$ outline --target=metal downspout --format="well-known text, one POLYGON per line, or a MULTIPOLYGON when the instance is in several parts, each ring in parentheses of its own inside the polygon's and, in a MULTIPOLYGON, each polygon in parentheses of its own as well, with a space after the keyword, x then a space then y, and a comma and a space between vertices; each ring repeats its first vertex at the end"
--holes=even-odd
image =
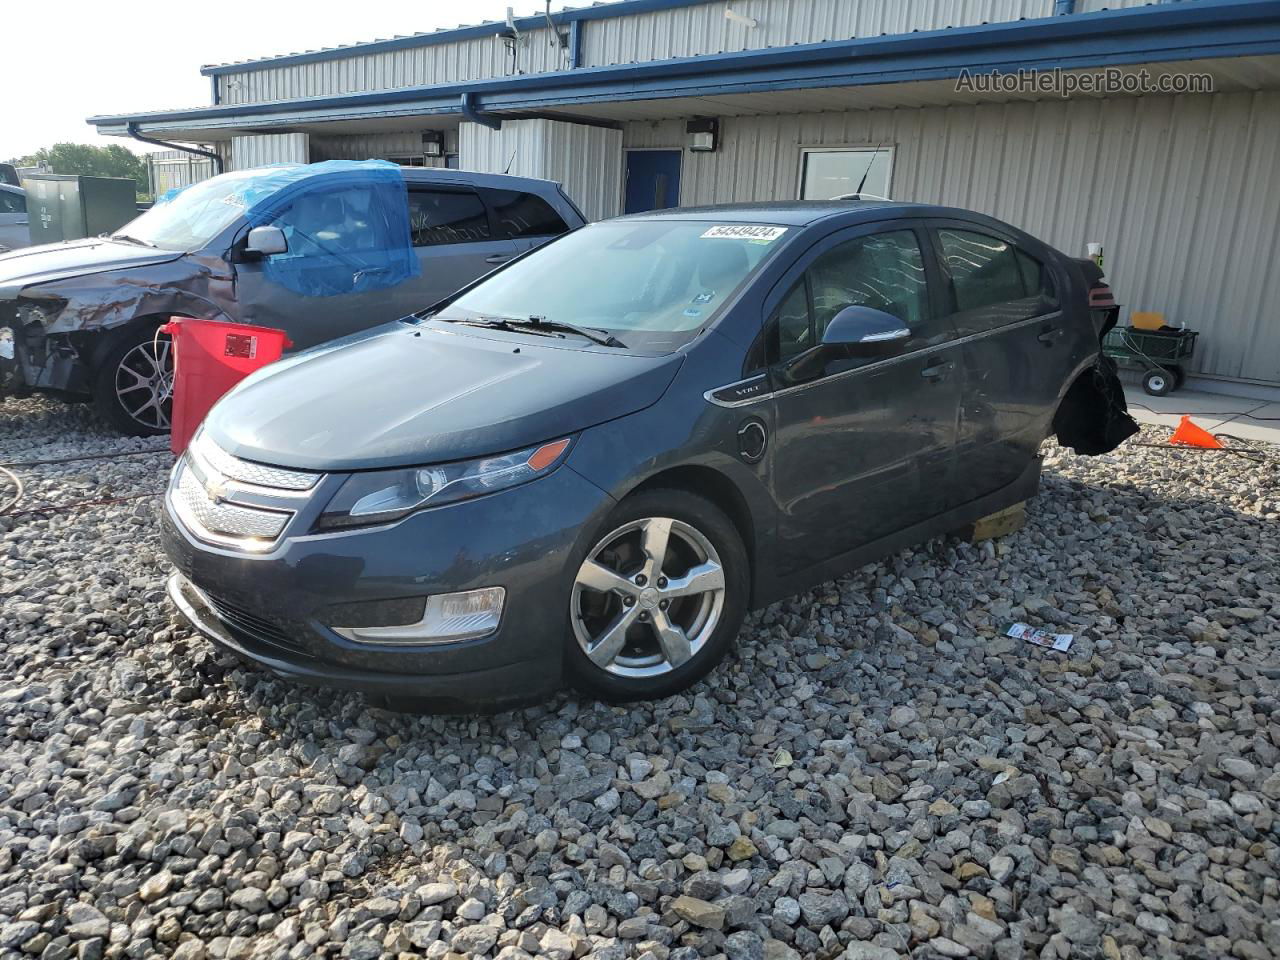
POLYGON ((138 132, 136 121, 129 121, 126 125, 126 131, 130 137, 138 141, 175 150, 189 154, 210 158, 217 174, 222 174, 224 171, 222 158, 215 152, 187 146, 148 137, 138 132))
POLYGON ((460 105, 462 113, 467 120, 477 123, 494 130, 500 130, 502 125, 501 119, 479 112, 474 101, 474 93, 466 92, 461 95, 460 105))
POLYGON ((1076 0, 1055 0, 1054 11, 1054 16, 1071 15, 1076 13, 1076 0))

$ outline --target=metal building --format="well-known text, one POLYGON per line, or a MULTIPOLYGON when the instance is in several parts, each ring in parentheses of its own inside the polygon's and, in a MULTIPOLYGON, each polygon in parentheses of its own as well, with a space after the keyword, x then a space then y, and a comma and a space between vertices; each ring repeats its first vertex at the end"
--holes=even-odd
POLYGON ((1126 309, 1163 311, 1169 323, 1200 328, 1199 376, 1265 387, 1280 386, 1280 268, 1280 178, 1273 173, 1280 150, 1280 0, 836 0, 624 0, 554 13, 206 68, 213 103, 193 109, 89 118, 100 132, 207 145, 228 169, 279 161, 382 157, 401 163, 515 173, 561 180, 591 218, 670 205, 833 196, 854 191, 970 207, 1003 218, 1078 256, 1090 241, 1105 244, 1107 273, 1126 309))

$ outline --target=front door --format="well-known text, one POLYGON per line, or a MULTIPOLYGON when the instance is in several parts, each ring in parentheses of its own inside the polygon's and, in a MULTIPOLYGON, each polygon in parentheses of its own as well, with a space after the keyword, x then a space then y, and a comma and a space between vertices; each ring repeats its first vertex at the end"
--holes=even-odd
POLYGON ((239 319, 244 322, 283 330, 299 350, 393 320, 405 313, 403 296, 417 271, 413 249, 405 249, 402 218, 398 231, 393 229, 395 212, 383 211, 379 205, 387 200, 365 184, 321 179, 281 203, 264 222, 282 229, 288 245, 286 252, 258 258, 244 251, 246 226, 234 252, 239 319))
POLYGON ((779 557, 786 573, 827 560, 942 512, 953 472, 956 421, 960 392, 958 354, 951 328, 934 307, 928 285, 923 231, 906 226, 872 233, 865 228, 842 233, 815 247, 801 276, 791 282, 767 328, 776 423, 773 466, 774 491, 779 511, 779 557), (820 343, 827 324, 844 306, 868 306, 898 316, 911 331, 911 339, 888 355, 858 357, 820 343))
POLYGON ((624 213, 629 214, 676 207, 679 203, 682 150, 629 150, 626 154, 624 213))

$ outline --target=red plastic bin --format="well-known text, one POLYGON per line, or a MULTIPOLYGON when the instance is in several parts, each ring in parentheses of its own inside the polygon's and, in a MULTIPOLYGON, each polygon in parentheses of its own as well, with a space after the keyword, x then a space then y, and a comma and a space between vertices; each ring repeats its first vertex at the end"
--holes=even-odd
POLYGON ((174 379, 170 442, 174 455, 181 454, 214 403, 246 376, 277 360, 292 344, 282 331, 276 329, 174 316, 160 330, 174 338, 174 379))

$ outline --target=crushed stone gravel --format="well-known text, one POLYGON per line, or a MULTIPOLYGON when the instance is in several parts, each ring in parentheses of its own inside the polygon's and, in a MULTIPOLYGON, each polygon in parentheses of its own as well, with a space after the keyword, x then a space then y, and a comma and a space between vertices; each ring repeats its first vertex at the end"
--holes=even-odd
MULTIPOLYGON (((1021 532, 978 546, 940 538, 750 615, 736 654, 696 689, 656 704, 617 708, 562 694, 544 705, 490 717, 405 716, 372 708, 358 696, 294 686, 221 654, 170 616, 153 497, 60 512, 0 517, 0 958, 501 957, 780 960, 787 958, 1280 957, 1280 565, 1280 450, 1258 446, 1255 458, 1133 446, 1097 459, 1048 448, 1044 482, 1021 532), (1066 655, 997 635, 1012 619, 1077 637, 1066 655)), ((114 437, 86 407, 12 398, 0 406, 0 463, 148 449, 157 442, 114 437)), ((165 452, 25 468, 23 509, 161 491, 172 459, 165 452)), ((1158 445, 1168 431, 1147 428, 1142 439, 1158 445)))

